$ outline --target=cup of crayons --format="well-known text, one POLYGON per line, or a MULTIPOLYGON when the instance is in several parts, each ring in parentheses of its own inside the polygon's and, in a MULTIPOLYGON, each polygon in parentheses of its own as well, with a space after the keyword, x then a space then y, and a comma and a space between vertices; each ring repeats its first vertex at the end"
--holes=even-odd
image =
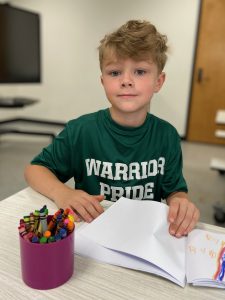
POLYGON ((71 209, 60 209, 56 211, 54 215, 48 215, 48 210, 45 204, 40 210, 36 210, 25 216, 21 219, 18 227, 20 244, 21 264, 22 277, 24 282, 29 286, 33 288, 42 290, 54 288, 63 284, 71 277, 74 271, 74 231, 75 225, 71 209))

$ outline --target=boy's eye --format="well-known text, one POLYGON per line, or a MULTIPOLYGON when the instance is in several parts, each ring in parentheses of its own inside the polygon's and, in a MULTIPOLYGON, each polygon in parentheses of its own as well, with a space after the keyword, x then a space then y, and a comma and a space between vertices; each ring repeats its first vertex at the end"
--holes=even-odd
POLYGON ((110 75, 113 77, 119 76, 121 73, 120 71, 110 71, 109 74, 110 75))
POLYGON ((146 74, 146 71, 142 69, 137 69, 136 71, 135 69, 135 74, 139 75, 143 75, 146 74))

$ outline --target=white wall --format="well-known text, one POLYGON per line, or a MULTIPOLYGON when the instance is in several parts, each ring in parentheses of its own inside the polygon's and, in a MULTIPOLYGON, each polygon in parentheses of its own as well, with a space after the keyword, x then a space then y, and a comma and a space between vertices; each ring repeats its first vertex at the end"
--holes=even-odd
POLYGON ((151 105, 151 112, 171 122, 183 137, 185 132, 194 50, 199 6, 200 0, 142 0, 136 1, 124 0, 18 0, 8 1, 18 7, 30 9, 41 14, 42 24, 42 60, 43 80, 41 84, 0 85, 0 96, 25 96, 40 99, 40 103, 23 109, 11 110, 0 110, 0 118, 19 115, 65 121, 86 113, 95 111, 108 106, 99 78, 100 74, 98 63, 98 54, 96 49, 100 40, 105 34, 115 29, 129 19, 148 19, 163 33, 168 36, 170 49, 169 59, 165 69, 167 76, 166 82, 160 93, 155 95, 151 105))

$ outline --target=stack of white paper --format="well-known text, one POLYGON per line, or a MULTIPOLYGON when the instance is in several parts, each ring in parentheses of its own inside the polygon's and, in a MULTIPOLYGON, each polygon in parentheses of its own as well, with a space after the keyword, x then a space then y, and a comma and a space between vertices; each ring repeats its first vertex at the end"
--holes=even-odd
MULTIPOLYGON (((193 247, 206 247, 206 241, 203 237, 207 236, 207 231, 199 230, 195 230, 188 237, 183 237, 179 239, 170 235, 168 231, 169 225, 167 221, 168 210, 168 206, 162 203, 151 201, 143 201, 121 198, 90 224, 85 224, 77 229, 75 235, 75 252, 107 263, 156 274, 170 280, 183 287, 185 286, 186 278, 186 272, 188 282, 198 285, 225 287, 224 280, 221 276, 220 280, 212 278, 215 267, 219 268, 218 262, 215 258, 211 259, 208 255, 193 255, 194 252, 193 247)), ((210 233, 212 238, 218 236, 218 249, 214 249, 214 256, 218 255, 223 238, 225 241, 225 235, 210 233)))

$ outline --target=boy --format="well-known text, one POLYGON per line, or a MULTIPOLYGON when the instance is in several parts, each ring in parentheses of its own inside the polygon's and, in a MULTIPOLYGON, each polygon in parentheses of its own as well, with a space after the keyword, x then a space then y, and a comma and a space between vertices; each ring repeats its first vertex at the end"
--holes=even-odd
POLYGON ((182 156, 179 137, 174 127, 168 123, 148 113, 148 109, 152 96, 160 90, 165 80, 165 73, 162 72, 167 58, 166 54, 167 48, 165 36, 160 34, 152 24, 146 21, 131 20, 111 34, 107 35, 100 41, 99 54, 101 73, 101 82, 111 106, 110 108, 94 113, 82 116, 69 122, 55 140, 38 155, 25 170, 25 177, 29 185, 34 189, 53 200, 57 206, 62 208, 71 207, 74 211, 75 217, 90 222, 104 211, 99 203, 104 199, 115 201, 122 196, 133 199, 162 201, 160 199, 166 199, 169 206, 169 212, 168 219, 170 223, 169 232, 178 237, 185 235, 192 230, 199 218, 199 212, 193 203, 188 200, 186 183, 182 174, 182 156), (74 176, 75 189, 68 187, 64 183, 74 176))

